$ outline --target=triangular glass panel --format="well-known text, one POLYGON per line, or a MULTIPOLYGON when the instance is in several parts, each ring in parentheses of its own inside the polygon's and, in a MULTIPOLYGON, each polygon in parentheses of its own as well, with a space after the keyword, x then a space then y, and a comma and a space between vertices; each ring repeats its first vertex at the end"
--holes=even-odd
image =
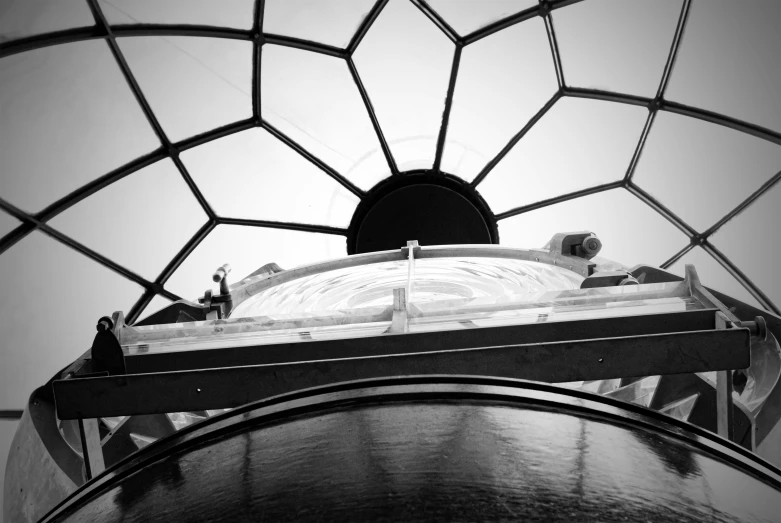
POLYGON ((159 147, 159 143, 121 73, 106 43, 101 40, 52 46, 3 58, 0 62, 0 170, 0 195, 11 203, 31 211, 37 211, 109 171, 159 147))
POLYGON ((555 385, 571 389, 578 389, 578 390, 582 387, 585 382, 583 381, 575 381, 571 382, 565 382, 555 383, 555 385))
POLYGON ((556 103, 515 147, 501 160, 477 188, 494 212, 498 213, 579 190, 622 179, 629 165, 647 116, 647 110, 638 106, 577 98, 563 98, 556 103))
POLYGON ((625 386, 616 389, 605 394, 605 396, 627 402, 632 403, 646 407, 650 405, 657 388, 660 378, 659 376, 649 376, 625 386))
POLYGON ((588 230, 593 232, 602 240, 603 246, 600 256, 630 267, 640 263, 657 266, 663 263, 684 244, 688 241, 683 233, 648 206, 624 189, 616 189, 582 197, 498 221, 501 244, 526 248, 538 248, 544 246, 557 232, 588 230), (638 235, 640 229, 642 233, 640 242, 638 235))
POLYGON ((460 35, 464 36, 493 23, 507 18, 521 11, 538 5, 537 0, 428 0, 429 5, 460 35))
POLYGON ((739 204, 781 169, 781 147, 750 135, 704 121, 662 111, 657 115, 636 170, 634 181, 698 231, 706 230, 739 204))
POLYGON ((549 46, 544 22, 537 17, 510 27, 467 46, 462 51, 442 162, 442 170, 471 181, 554 95, 558 88, 554 66, 550 53, 540 52, 549 46))
POLYGON ((611 379, 599 380, 600 382, 599 386, 596 392, 599 394, 606 394, 615 390, 620 387, 621 379, 617 378, 615 379, 611 379))
POLYGON ((95 335, 95 326, 99 318, 117 311, 128 311, 144 291, 136 284, 36 230, 0 256, 0 273, 11 276, 3 279, 2 290, 6 296, 23 296, 27 299, 3 300, 0 304, 0 329, 3 333, 4 350, 0 367, 0 397, 5 404, 17 409, 25 405, 33 389, 50 380, 55 373, 65 368, 91 346, 95 335))
POLYGON ((346 47, 374 4, 375 0, 266 0, 263 22, 264 32, 294 37, 342 48, 346 47))
POLYGON ((172 423, 177 431, 182 429, 188 426, 203 420, 207 419, 206 417, 197 415, 190 412, 177 412, 175 413, 170 413, 166 414, 166 415, 172 423))
POLYGON ((687 421, 699 397, 699 394, 695 394, 685 398, 672 402, 659 409, 660 414, 661 413, 682 421, 687 421))
POLYGON ((421 11, 405 0, 390 0, 361 42, 354 56, 356 66, 398 167, 402 171, 432 167, 450 75, 454 45, 421 11))
POLYGON ((112 184, 75 205, 50 221, 50 225, 116 262, 124 265, 150 280, 154 280, 168 263, 207 220, 206 215, 171 160, 166 159, 151 165, 112 184), (143 212, 138 212, 139 202, 143 202, 143 212))
POLYGON ((629 2, 618 0, 588 0, 556 10, 552 13, 566 84, 570 86, 596 89, 654 97, 660 84, 672 43, 681 9, 681 1, 636 0, 629 2))
POLYGON ((778 25, 781 20, 781 2, 698 2, 692 2, 688 21, 665 99, 720 113, 777 131, 781 131, 781 105, 777 96, 781 89, 781 69, 778 65, 778 51, 781 47, 781 32, 778 25))
POLYGON ((116 39, 129 65, 148 101, 169 139, 176 141, 234 122, 252 117, 252 46, 251 42, 216 38, 184 37, 134 37, 116 39))
POLYGON ((700 247, 695 247, 670 267, 669 271, 680 276, 685 276, 685 265, 690 264, 694 265, 700 280, 705 287, 721 292, 753 306, 762 307, 745 287, 738 282, 720 263, 700 247))
POLYGON ((346 63, 340 59, 316 53, 273 45, 263 47, 261 85, 263 118, 315 156, 366 191, 390 173, 389 169, 370 119, 346 63))
POLYGON ((237 282, 268 262, 278 263, 281 267, 290 268, 327 259, 346 256, 346 240, 344 236, 259 227, 218 225, 199 245, 177 270, 166 284, 166 288, 185 299, 192 300, 202 295, 207 288, 216 289, 211 277, 216 268, 226 263, 231 264, 232 270, 228 282, 237 282))
POLYGON ((134 433, 129 433, 130 437, 133 442, 138 448, 138 449, 142 449, 158 439, 134 433))
POLYGON ((218 215, 224 216, 347 227, 360 199, 295 151, 262 129, 255 128, 219 139, 185 152, 182 157, 190 173, 218 215))
POLYGON ((747 208, 726 224, 711 237, 711 242, 777 305, 781 305, 781 279, 778 275, 778 260, 781 253, 773 233, 779 222, 779 202, 781 202, 781 184, 777 183, 747 208))
POLYGON ((12 40, 58 31, 81 27, 94 26, 94 21, 86 1, 82 0, 12 0, 5 1, 0 9, 0 42, 5 43, 12 40))
POLYGON ((617 379, 580 381, 556 383, 556 385, 571 389, 575 389, 598 394, 605 394, 619 388, 621 379, 617 379))
POLYGON ((227 408, 223 409, 219 409, 209 410, 205 410, 209 417, 212 417, 217 416, 226 412, 228 412, 233 409, 227 408))
POLYGON ((254 20, 253 13, 256 0, 99 0, 100 6, 109 23, 113 25, 130 24, 182 24, 203 25, 244 29, 252 29, 254 20))

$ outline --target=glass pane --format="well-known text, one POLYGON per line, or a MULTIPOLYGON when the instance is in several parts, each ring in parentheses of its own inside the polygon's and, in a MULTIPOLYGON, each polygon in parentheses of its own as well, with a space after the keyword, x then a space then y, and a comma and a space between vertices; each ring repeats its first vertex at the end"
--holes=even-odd
POLYGON ((94 25, 94 20, 85 0, 5 0, 0 7, 0 42, 5 42, 34 35, 74 28, 94 25))
POLYGON ((576 98, 563 98, 556 103, 529 132, 488 175, 478 188, 493 211, 497 213, 578 190, 622 179, 628 167, 648 113, 645 108, 624 104, 576 98))
POLYGON ((252 117, 251 85, 252 67, 252 43, 243 41, 212 38, 182 37, 130 37, 117 40, 128 63, 147 99, 169 138, 175 141, 230 123, 252 117))
POLYGON ((249 129, 186 151, 182 156, 191 174, 207 199, 219 215, 279 221, 330 225, 340 227, 348 226, 359 199, 337 182, 292 149, 262 129, 249 129))
POLYGON ((659 376, 650 376, 605 394, 607 397, 640 405, 646 407, 650 405, 661 377, 659 376))
POLYGON ((208 419, 206 417, 197 415, 189 412, 178 412, 176 413, 170 413, 166 415, 173 424, 177 431, 188 426, 201 421, 208 419))
POLYGON ((127 85, 105 41, 90 41, 53 46, 4 58, 0 62, 0 172, 0 194, 9 201, 30 211, 37 211, 110 170, 159 147, 159 143, 127 85))
POLYGON ((471 33, 494 22, 504 19, 520 11, 538 5, 537 0, 429 0, 429 4, 458 34, 463 36, 471 33))
POLYGON ((155 295, 151 301, 139 316, 138 321, 142 320, 154 313, 155 313, 173 303, 172 301, 166 298, 159 295, 155 295))
POLYGON ((346 255, 346 239, 342 236, 257 227, 219 225, 193 252, 174 274, 166 285, 168 289, 185 299, 192 300, 202 295, 206 289, 211 288, 217 291, 217 287, 210 277, 218 267, 226 263, 231 264, 232 272, 228 277, 230 283, 237 282, 267 263, 274 262, 284 269, 290 269, 302 265, 346 255))
POLYGON ((630 2, 619 0, 590 0, 556 10, 553 16, 566 83, 570 86, 592 88, 654 97, 659 86, 674 36, 681 9, 682 1, 637 0, 630 2))
POLYGON ((753 136, 692 118, 660 111, 656 117, 633 179, 638 185, 653 195, 695 229, 703 232, 732 210, 781 169, 781 147, 753 136))
POLYGON ((19 300, 3 300, 0 304, 0 329, 3 333, 4 350, 0 367, 0 399, 11 408, 23 408, 34 389, 45 384, 54 375, 90 348, 95 335, 95 325, 100 317, 120 310, 128 311, 143 292, 139 286, 39 232, 34 232, 0 256, 0 273, 14 276, 1 279, 0 288, 5 296, 24 296, 19 300))
POLYGON ((100 6, 104 13, 108 22, 113 25, 122 24, 144 23, 161 24, 190 24, 251 29, 254 21, 253 13, 255 0, 99 0, 100 6))
POLYGON ((686 236, 657 213, 624 189, 615 189, 553 205, 503 220, 498 222, 501 244, 527 248, 538 248, 548 243, 553 235, 559 232, 590 230, 602 240, 603 248, 599 255, 630 267, 641 263, 654 266, 661 264, 688 242, 686 236))
MULTIPOLYGON (((568 270, 553 266, 520 260, 465 257, 455 258, 436 258, 415 260, 413 292, 408 294, 408 303, 435 305, 425 310, 448 308, 451 302, 461 302, 475 298, 485 298, 489 304, 502 303, 511 299, 532 301, 545 292, 553 290, 579 289, 582 277, 568 270)), ((233 310, 232 318, 321 311, 354 310, 360 308, 393 306, 393 289, 409 287, 408 261, 390 261, 338 269, 300 278, 258 292, 233 310)))
POLYGON ((781 306, 781 280, 778 261, 781 257, 781 250, 774 233, 779 223, 779 203, 781 199, 781 185, 777 184, 739 215, 729 222, 711 238, 711 242, 740 269, 776 304, 781 306))
POLYGON ((733 2, 721 0, 695 0, 692 4, 688 22, 672 76, 666 98, 672 100, 718 112, 781 132, 781 105, 777 94, 781 91, 781 69, 778 65, 778 51, 781 47, 781 2, 770 0, 751 2, 733 2))
POLYGON ((408 1, 390 0, 360 44, 353 58, 400 171, 422 168, 430 168, 433 164, 438 134, 441 122, 450 74, 454 45, 428 18, 408 1))
POLYGON ((330 56, 273 45, 265 45, 263 49, 261 84, 263 118, 361 188, 367 190, 390 173, 375 132, 356 86, 344 61, 330 56))
POLYGON ((695 247, 669 268, 669 271, 680 276, 685 276, 685 265, 690 264, 694 266, 703 285, 728 295, 748 304, 761 307, 757 300, 753 298, 749 292, 723 268, 721 264, 700 247, 695 247))
POLYGON ((50 225, 116 262, 125 266, 149 280, 154 280, 181 248, 208 219, 171 160, 166 159, 147 167, 112 184, 72 207, 50 221, 50 225))
POLYGON ((264 33, 285 35, 326 44, 342 48, 346 47, 375 2, 371 0, 266 0, 263 24, 264 33))
POLYGON ((21 224, 21 222, 15 218, 4 212, 0 211, 0 238, 2 238, 21 224))
MULTIPOLYGON (((285 284, 278 291, 273 288, 256 295, 257 300, 246 307, 242 304, 229 319, 136 327, 132 332, 122 336, 122 345, 128 354, 169 352, 173 351, 297 342, 314 339, 344 339, 381 334, 389 326, 392 312, 391 286, 393 277, 382 273, 384 281, 373 290, 380 291, 370 300, 359 299, 362 305, 370 303, 374 306, 333 310, 300 310, 319 307, 316 302, 326 305, 328 296, 315 296, 313 300, 299 300, 299 294, 317 295, 317 291, 307 285, 285 284), (269 306, 263 306, 264 296, 275 302, 269 306)), ((450 331, 495 326, 571 321, 590 318, 613 318, 702 309, 702 305, 690 296, 684 283, 673 283, 572 290, 573 283, 577 283, 574 273, 550 266, 543 266, 550 282, 570 290, 425 302, 412 306, 409 325, 410 332, 450 331)), ((349 304, 339 292, 329 304, 340 308, 349 304)), ((605 392, 618 386, 605 383, 605 392)))
POLYGON ((501 31, 465 47, 462 53, 442 161, 442 170, 471 181, 488 162, 495 157, 514 135, 520 131, 554 94, 558 87, 551 54, 544 51, 549 47, 543 20, 534 18, 501 31))
POLYGON ((659 410, 662 413, 682 421, 687 421, 700 394, 695 394, 670 403, 666 405, 659 410))

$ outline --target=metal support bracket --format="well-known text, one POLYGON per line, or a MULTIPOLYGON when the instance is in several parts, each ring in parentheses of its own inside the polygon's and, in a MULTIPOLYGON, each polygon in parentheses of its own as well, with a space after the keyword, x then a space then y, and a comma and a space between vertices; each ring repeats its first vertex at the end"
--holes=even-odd
POLYGON ((203 297, 198 300, 208 311, 206 315, 206 320, 220 319, 227 318, 233 307, 233 298, 227 280, 227 276, 231 271, 230 265, 226 263, 217 269, 212 276, 213 281, 220 284, 220 293, 214 296, 211 289, 206 290, 203 297))
POLYGON ((409 332, 407 304, 406 290, 403 288, 393 289, 393 309, 392 322, 387 332, 392 333, 404 333, 409 332))
POLYGON ((79 432, 81 437, 82 449, 84 460, 86 480, 90 480, 104 471, 106 467, 105 466, 101 444, 98 419, 78 419, 79 432))
MULTIPOLYGON (((732 371, 728 370, 721 370, 717 372, 717 381, 716 385, 717 397, 717 431, 719 435, 731 441, 735 441, 734 432, 734 419, 732 394, 733 390, 732 377, 732 371)), ((723 312, 716 312, 716 330, 724 330, 729 328, 729 319, 723 312)))

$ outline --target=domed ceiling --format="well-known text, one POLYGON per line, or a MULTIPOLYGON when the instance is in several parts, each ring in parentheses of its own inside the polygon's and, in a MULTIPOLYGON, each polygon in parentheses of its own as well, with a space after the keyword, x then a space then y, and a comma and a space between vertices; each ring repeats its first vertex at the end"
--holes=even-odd
MULTIPOLYGON (((235 281, 270 261, 286 268, 347 254, 356 210, 369 205, 380 187, 406 176, 448 180, 480 202, 502 245, 540 248, 556 232, 587 229, 596 232, 605 244, 601 254, 629 266, 643 262, 680 273, 693 262, 705 284, 776 313, 781 302, 781 279, 777 275, 781 158, 781 4, 775 1, 635 0, 538 1, 525 0, 5 0, 0 2, 0 269, 3 279, 0 409, 22 409, 30 392, 90 347, 97 318, 117 310, 136 320, 179 298, 193 299, 211 285, 211 271, 228 261, 235 281)), ((0 431, 4 456, 15 422, 2 421, 0 431)), ((445 229, 458 217, 441 216, 445 229)))

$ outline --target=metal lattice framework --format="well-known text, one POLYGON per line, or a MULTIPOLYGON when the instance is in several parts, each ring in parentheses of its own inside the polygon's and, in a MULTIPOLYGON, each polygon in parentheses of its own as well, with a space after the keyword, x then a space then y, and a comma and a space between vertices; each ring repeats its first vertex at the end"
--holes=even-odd
MULTIPOLYGON (((143 287, 145 291, 127 314, 127 321, 134 322, 156 294, 175 301, 180 297, 164 288, 165 284, 184 261, 217 225, 223 224, 284 229, 347 236, 347 229, 318 225, 233 218, 217 215, 178 156, 184 151, 226 136, 256 127, 262 128, 290 147, 359 198, 366 194, 342 175, 263 119, 261 111, 260 73, 263 46, 268 43, 324 54, 345 60, 368 113, 392 176, 401 175, 353 59, 355 51, 389 0, 377 0, 345 49, 291 37, 263 32, 264 0, 255 0, 253 26, 250 30, 194 25, 137 24, 110 26, 96 0, 87 0, 96 26, 72 29, 15 40, 0 45, 0 58, 48 46, 86 40, 101 39, 106 42, 129 87, 161 144, 159 148, 120 167, 86 184, 37 213, 30 214, 0 198, 0 208, 23 223, 0 240, 0 255, 32 232, 38 230, 143 287), (253 44, 252 89, 253 116, 174 143, 168 138, 126 61, 115 38, 128 36, 182 36, 220 38, 249 41, 253 44), (209 219, 185 244, 154 281, 150 281, 49 226, 48 221, 103 188, 139 170, 165 158, 170 158, 209 219)), ((568 86, 559 54, 553 11, 583 0, 540 0, 537 5, 461 37, 425 0, 411 0, 455 45, 441 126, 438 135, 433 171, 442 175, 441 163, 463 48, 498 31, 537 16, 544 20, 558 84, 558 90, 485 166, 470 184, 475 188, 560 98, 567 97, 585 98, 647 107, 648 116, 623 179, 573 192, 495 214, 495 219, 500 220, 573 199, 622 187, 652 208, 686 235, 690 243, 661 265, 668 268, 695 247, 700 246, 723 266, 764 307, 777 313, 781 312, 766 294, 708 240, 712 235, 780 181, 780 171, 706 231, 699 232, 633 182, 633 176, 658 111, 666 111, 713 123, 781 145, 781 134, 753 124, 709 111, 669 101, 664 98, 690 11, 691 0, 684 0, 661 80, 654 98, 568 86)))

